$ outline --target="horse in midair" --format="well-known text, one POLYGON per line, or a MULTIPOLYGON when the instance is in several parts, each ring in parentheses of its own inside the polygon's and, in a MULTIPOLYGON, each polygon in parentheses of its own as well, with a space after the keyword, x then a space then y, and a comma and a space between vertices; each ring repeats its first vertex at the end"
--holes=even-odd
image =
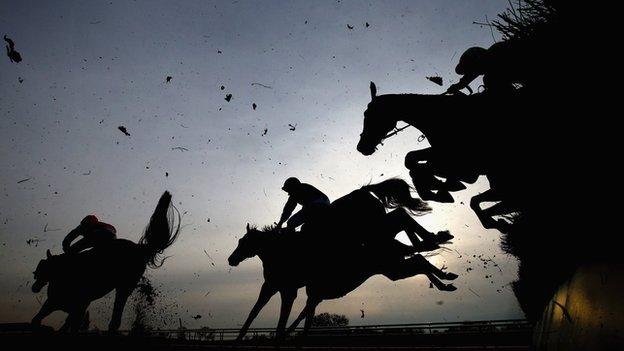
POLYGON ((393 134, 399 121, 403 121, 417 128, 428 140, 430 148, 411 152, 406 157, 406 166, 414 172, 424 169, 431 174, 425 176, 412 174, 416 189, 436 186, 444 192, 435 195, 422 193, 426 199, 443 202, 454 202, 444 191, 454 191, 464 189, 460 182, 473 183, 481 174, 488 177, 491 189, 473 199, 471 206, 485 227, 506 230, 504 220, 495 220, 493 216, 521 212, 531 200, 542 195, 546 190, 540 186, 538 167, 549 162, 550 156, 541 152, 540 148, 554 132, 547 128, 535 128, 534 121, 517 121, 522 112, 527 112, 528 106, 517 106, 525 98, 539 96, 537 92, 524 89, 512 94, 492 96, 486 93, 467 95, 388 94, 378 96, 376 85, 370 82, 371 100, 364 114, 364 125, 356 150, 365 155, 371 155, 389 134, 393 134), (502 201, 494 206, 482 211, 480 204, 485 201, 502 201), (433 183, 433 176, 445 177, 448 186, 433 183), (514 106, 511 111, 500 111, 501 107, 514 106), (517 187, 522 183, 531 183, 533 187, 517 187), (423 167, 417 163, 427 163, 431 166, 423 167), (418 182, 430 183, 424 186, 418 182), (508 127, 510 122, 518 122, 508 127), (526 140, 530 134, 531 142, 526 140))
MULTIPOLYGON (((437 289, 451 291, 456 289, 453 285, 441 283, 440 279, 455 279, 457 275, 443 272, 427 262, 418 252, 438 248, 437 244, 453 238, 448 232, 430 233, 409 216, 409 212, 428 212, 427 204, 409 195, 409 185, 402 180, 392 179, 363 187, 333 202, 323 223, 315 223, 312 228, 301 233, 285 234, 270 226, 261 230, 247 226, 247 231, 228 260, 230 266, 236 266, 246 259, 258 256, 263 264, 264 283, 257 301, 240 331, 238 340, 243 338, 252 322, 271 297, 279 292, 283 299, 276 334, 278 338, 285 336, 285 327, 299 288, 307 286, 309 303, 315 306, 325 299, 342 297, 373 275, 382 273, 394 281, 418 274, 426 274, 437 289), (403 229, 416 245, 410 246, 393 239, 403 229), (386 213, 386 207, 395 207, 393 211, 386 213)), ((302 315, 302 319, 314 312, 309 307, 302 315)), ((310 317, 305 323, 309 329, 310 317)))
POLYGON ((32 321, 33 326, 39 326, 44 318, 58 309, 68 313, 66 321, 61 329, 76 332, 82 323, 89 304, 114 290, 116 291, 112 317, 108 328, 110 332, 115 332, 119 328, 124 307, 128 298, 143 275, 147 267, 158 268, 165 262, 160 255, 175 242, 180 229, 179 216, 177 226, 175 223, 174 208, 171 203, 172 195, 166 190, 161 197, 143 235, 137 243, 124 239, 116 239, 107 244, 76 254, 52 255, 48 249, 46 258, 40 261, 34 273, 35 281, 31 290, 37 294, 47 284, 47 298, 32 321))

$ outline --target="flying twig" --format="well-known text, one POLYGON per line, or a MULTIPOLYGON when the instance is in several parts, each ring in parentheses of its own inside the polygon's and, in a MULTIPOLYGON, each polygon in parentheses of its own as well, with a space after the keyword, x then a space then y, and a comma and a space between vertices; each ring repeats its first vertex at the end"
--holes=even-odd
POLYGON ((273 89, 272 87, 261 83, 254 82, 250 84, 253 86, 255 85, 259 86, 269 89, 273 89))

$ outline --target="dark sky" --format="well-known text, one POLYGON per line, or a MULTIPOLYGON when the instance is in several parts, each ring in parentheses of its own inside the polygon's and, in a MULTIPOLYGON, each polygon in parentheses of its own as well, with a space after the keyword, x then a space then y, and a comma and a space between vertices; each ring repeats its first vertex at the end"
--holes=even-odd
MULTIPOLYGON (((465 48, 476 45, 487 46, 493 44, 492 32, 471 22, 494 18, 507 5, 507 1, 128 1, 5 1, 0 2, 0 31, 13 39, 24 60, 17 65, 4 56, 0 61, 0 179, 3 200, 0 205, 0 322, 31 320, 43 295, 32 294, 29 289, 33 269, 48 247, 58 254, 62 237, 90 212, 117 227, 119 236, 137 240, 162 190, 170 190, 183 215, 183 232, 164 267, 149 274, 163 292, 162 302, 174 313, 178 312, 188 326, 234 327, 243 322, 257 295, 261 282, 260 262, 256 257, 231 270, 225 262, 248 222, 265 225, 277 220, 287 195, 279 189, 285 178, 293 175, 320 188, 334 199, 370 181, 376 182, 394 176, 409 178, 402 159, 406 152, 428 145, 416 142, 420 133, 412 128, 387 141, 374 156, 364 157, 355 150, 369 96, 368 83, 375 80, 380 94, 408 92, 438 93, 444 90, 424 78, 440 74, 446 86, 457 78, 452 69, 465 48), (116 127, 124 125, 131 135, 126 137, 116 127), (205 318, 195 321, 189 316, 202 314, 205 318), (37 246, 26 242, 32 238, 40 240, 37 246)), ((455 205, 433 205, 434 212, 418 220, 431 231, 450 229, 457 239, 430 261, 460 274, 455 293, 434 292, 422 276, 395 283, 376 276, 345 298, 323 303, 317 311, 347 314, 353 324, 419 322, 522 317, 508 284, 515 279, 516 261, 499 250, 499 232, 483 229, 467 204, 471 195, 488 188, 483 178, 458 196, 455 205), (474 255, 493 259, 501 269, 482 266, 474 255), (360 309, 366 310, 366 318, 360 319, 360 309)), ((102 329, 110 315, 110 300, 93 304, 92 317, 102 329)), ((277 318, 277 299, 260 316, 255 326, 273 326, 277 318)), ((305 293, 301 289, 295 312, 302 306, 305 293)), ((64 316, 59 312, 50 318, 55 324, 64 316)), ((127 309, 125 327, 133 315, 127 309)))

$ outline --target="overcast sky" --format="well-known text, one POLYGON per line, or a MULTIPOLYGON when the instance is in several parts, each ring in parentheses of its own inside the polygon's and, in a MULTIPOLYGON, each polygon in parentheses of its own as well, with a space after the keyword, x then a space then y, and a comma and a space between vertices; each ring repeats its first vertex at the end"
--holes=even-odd
MULTIPOLYGON (((226 260, 248 222, 263 225, 276 221, 287 198, 280 185, 291 175, 320 188, 333 200, 365 184, 393 177, 409 178, 402 159, 407 152, 428 145, 417 140, 420 133, 412 127, 387 141, 372 157, 361 156, 355 149, 362 126, 363 112, 370 99, 369 82, 376 81, 379 93, 438 93, 444 90, 424 78, 440 74, 446 86, 458 78, 452 70, 463 50, 473 45, 490 46, 494 41, 490 30, 472 23, 494 18, 507 5, 506 1, 103 1, 0 1, 0 33, 13 39, 24 60, 17 65, 4 56, 0 61, 0 187, 0 322, 29 321, 46 295, 30 293, 31 273, 48 248, 59 254, 61 239, 86 215, 92 213, 117 227, 119 237, 138 239, 162 191, 169 189, 183 214, 183 231, 164 267, 148 274, 163 293, 160 302, 175 317, 177 312, 187 327, 236 327, 242 323, 256 298, 262 281, 260 259, 253 258, 230 270, 226 260), (125 125, 130 137, 116 128, 125 125)), ((378 275, 341 300, 323 302, 317 311, 346 314, 353 324, 403 323, 515 318, 523 317, 508 284, 515 279, 516 261, 499 250, 499 232, 484 229, 467 205, 471 195, 488 188, 484 178, 457 196, 456 204, 433 205, 433 213, 417 219, 431 231, 449 229, 456 237, 449 250, 429 259, 435 264, 460 274, 454 293, 431 290, 424 276, 394 282, 378 275), (496 262, 485 267, 475 255, 496 262)), ((109 299, 93 304, 90 315, 101 329, 107 325, 111 306, 109 299)), ((275 326, 279 303, 277 296, 261 314, 253 326, 275 326)), ((306 297, 302 289, 293 313, 297 314, 306 297)), ((65 316, 59 312, 47 319, 54 326, 65 316)), ((133 319, 130 307, 125 312, 124 327, 133 319)))

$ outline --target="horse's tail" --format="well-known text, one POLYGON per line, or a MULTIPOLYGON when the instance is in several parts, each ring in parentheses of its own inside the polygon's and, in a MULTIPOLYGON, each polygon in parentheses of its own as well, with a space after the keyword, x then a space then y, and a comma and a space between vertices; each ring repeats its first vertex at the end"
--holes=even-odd
POLYGON ((396 178, 392 178, 375 184, 370 184, 362 187, 362 189, 374 193, 387 208, 396 208, 398 207, 405 208, 413 214, 419 215, 431 211, 431 209, 426 202, 418 198, 412 198, 411 193, 412 187, 404 180, 396 178))
POLYGON ((180 228, 180 217, 179 213, 171 203, 172 195, 166 190, 161 197, 152 215, 149 223, 142 237, 140 238, 139 243, 146 251, 146 263, 153 268, 159 268, 164 262, 165 258, 161 259, 160 256, 164 250, 173 244, 179 234, 180 228), (177 227, 175 224, 175 213, 177 213, 178 220, 177 227))

